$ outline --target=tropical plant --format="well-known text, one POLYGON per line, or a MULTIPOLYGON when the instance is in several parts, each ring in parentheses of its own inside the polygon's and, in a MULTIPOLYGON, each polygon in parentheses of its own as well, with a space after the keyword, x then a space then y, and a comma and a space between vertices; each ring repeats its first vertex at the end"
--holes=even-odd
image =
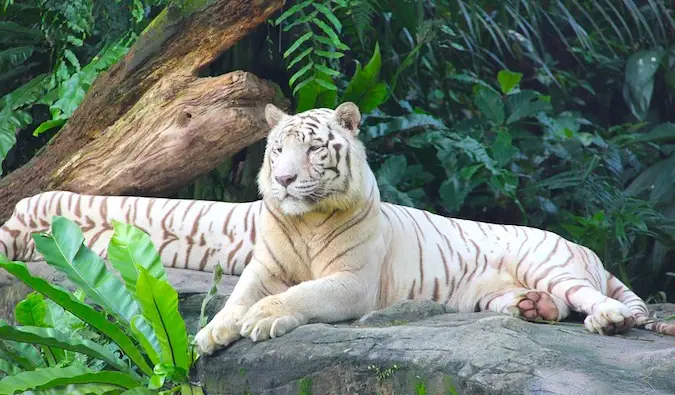
POLYGON ((103 259, 85 246, 82 232, 76 224, 66 218, 56 216, 53 221, 50 233, 33 235, 37 250, 49 264, 64 274, 80 290, 74 294, 31 274, 23 262, 12 262, 0 254, 0 266, 35 291, 16 306, 16 318, 20 326, 11 326, 4 322, 0 323, 0 367, 8 376, 0 381, 1 392, 10 394, 20 391, 34 391, 38 393, 74 393, 119 394, 154 393, 160 389, 168 392, 201 393, 201 389, 187 382, 189 369, 197 358, 178 308, 178 294, 167 281, 165 270, 148 235, 130 225, 114 222, 114 233, 108 247, 108 259, 121 276, 121 280, 107 269, 103 259))
POLYGON ((91 0, 77 0, 65 2, 54 0, 30 0, 18 2, 1 0, 0 8, 0 167, 16 141, 16 135, 20 130, 31 128, 34 137, 60 127, 68 120, 81 101, 98 74, 117 62, 127 51, 149 19, 151 7, 164 4, 169 0, 119 0, 111 2, 95 2, 91 0))

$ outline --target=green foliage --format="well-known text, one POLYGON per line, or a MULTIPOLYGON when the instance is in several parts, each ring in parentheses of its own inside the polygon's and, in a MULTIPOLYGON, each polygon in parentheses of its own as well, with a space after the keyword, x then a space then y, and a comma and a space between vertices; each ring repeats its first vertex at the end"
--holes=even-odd
POLYGON ((148 235, 129 225, 114 222, 114 233, 108 249, 116 268, 122 276, 122 281, 107 270, 103 260, 85 246, 81 230, 70 220, 59 216, 53 218, 51 232, 34 235, 37 250, 48 263, 67 276, 79 289, 74 295, 31 274, 23 262, 12 262, 0 254, 0 266, 35 290, 16 306, 16 319, 22 326, 13 327, 0 322, 0 366, 8 375, 0 384, 0 388, 13 391, 48 390, 71 393, 102 393, 108 391, 116 393, 154 393, 160 389, 190 393, 202 391, 187 382, 188 371, 196 358, 182 318, 178 310, 178 295, 166 279, 166 274, 148 235))
MULTIPOLYGON (((672 291, 675 207, 673 114, 675 79, 675 42, 669 33, 675 25, 673 6, 664 1, 634 2, 547 2, 519 1, 395 2, 383 0, 375 2, 352 2, 352 8, 367 7, 360 24, 353 23, 353 13, 336 13, 343 23, 343 41, 351 47, 344 59, 360 57, 377 49, 383 58, 378 80, 388 82, 387 97, 377 108, 364 111, 362 136, 385 200, 427 209, 442 214, 492 222, 525 224, 545 228, 592 248, 612 271, 645 297, 660 290, 672 291)), ((335 86, 350 84, 337 79, 335 86)), ((339 71, 349 69, 341 63, 339 71)))
POLYGON ((5 0, 0 15, 0 166, 6 158, 10 149, 16 144, 16 134, 23 129, 31 129, 34 136, 59 128, 65 124, 82 101, 90 86, 98 75, 118 61, 127 51, 147 22, 149 7, 166 4, 168 0, 119 0, 107 2, 95 2, 91 0, 30 0, 18 2, 5 0))
POLYGON ((297 27, 304 33, 295 39, 282 55, 288 62, 287 66, 289 70, 296 70, 289 80, 289 84, 293 89, 294 94, 304 87, 313 85, 314 89, 321 88, 331 91, 336 91, 337 87, 332 83, 332 78, 341 74, 333 68, 329 67, 329 64, 341 58, 349 47, 344 44, 339 37, 343 26, 334 13, 336 8, 347 7, 346 0, 330 0, 322 1, 306 0, 293 5, 274 21, 274 25, 281 26, 285 32, 297 27))

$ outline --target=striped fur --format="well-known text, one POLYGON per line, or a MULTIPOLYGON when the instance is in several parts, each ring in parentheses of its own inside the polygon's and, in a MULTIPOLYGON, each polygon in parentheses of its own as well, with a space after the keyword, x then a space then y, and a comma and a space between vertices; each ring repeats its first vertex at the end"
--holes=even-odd
POLYGON ((443 217, 420 210, 381 202, 375 178, 366 161, 364 147, 357 138, 360 113, 353 103, 344 103, 334 110, 317 109, 290 116, 270 104, 265 111, 271 128, 264 160, 258 180, 263 199, 259 236, 255 243, 253 257, 224 307, 195 338, 201 352, 207 354, 244 336, 258 341, 282 335, 307 322, 335 322, 357 318, 374 309, 384 308, 402 299, 432 299, 463 311, 489 310, 509 314, 529 320, 563 320, 572 310, 586 313, 585 326, 590 331, 605 334, 622 333, 637 325, 675 336, 675 325, 648 323, 648 312, 644 302, 604 268, 596 253, 550 232, 528 227, 491 224, 443 217))
POLYGON ((39 194, 21 200, 16 206, 12 216, 0 229, 0 252, 12 259, 26 261, 41 260, 40 255, 36 253, 31 234, 49 230, 53 215, 63 216, 72 220, 82 228, 86 245, 99 255, 106 257, 108 244, 113 233, 112 220, 133 224, 150 235, 165 266, 210 272, 216 265, 220 265, 226 274, 239 275, 251 259, 257 232, 262 202, 235 203, 120 196, 91 196, 62 191, 53 191, 39 194))
POLYGON ((636 325, 675 336, 675 325, 649 322, 645 303, 608 271, 593 251, 546 231, 528 227, 493 224, 443 217, 421 210, 381 202, 375 178, 365 159, 365 151, 357 137, 360 114, 353 104, 345 104, 334 110, 316 109, 291 117, 270 105, 265 113, 272 128, 258 181, 264 200, 248 203, 231 203, 132 197, 85 196, 66 192, 46 192, 20 201, 9 221, 0 228, 0 251, 13 259, 29 260, 35 258, 30 233, 47 230, 53 214, 71 218, 82 226, 89 247, 105 257, 113 219, 134 224, 151 235, 165 266, 210 271, 216 265, 241 278, 225 306, 195 338, 202 353, 208 353, 245 335, 257 341, 283 334, 307 322, 333 322, 356 318, 371 310, 386 307, 402 299, 433 299, 462 311, 491 310, 531 320, 563 320, 573 310, 587 314, 585 325, 590 331, 608 334, 626 331, 636 325), (276 180, 296 177, 286 188, 276 180))

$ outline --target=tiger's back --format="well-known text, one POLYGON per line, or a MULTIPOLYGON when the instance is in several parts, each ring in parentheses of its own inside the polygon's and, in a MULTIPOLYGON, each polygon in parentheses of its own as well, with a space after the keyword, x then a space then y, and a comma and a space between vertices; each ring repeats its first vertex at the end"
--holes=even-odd
POLYGON ((210 272, 217 265, 221 265, 225 273, 239 275, 250 260, 256 236, 257 221, 260 214, 261 202, 235 203, 142 197, 83 195, 65 191, 49 191, 23 199, 17 204, 11 217, 0 229, 0 251, 11 259, 29 261, 41 259, 35 250, 32 233, 49 231, 53 216, 62 216, 72 220, 81 227, 85 240, 85 245, 101 256, 106 258, 108 244, 113 234, 112 221, 118 221, 134 225, 149 235, 165 266, 210 272))

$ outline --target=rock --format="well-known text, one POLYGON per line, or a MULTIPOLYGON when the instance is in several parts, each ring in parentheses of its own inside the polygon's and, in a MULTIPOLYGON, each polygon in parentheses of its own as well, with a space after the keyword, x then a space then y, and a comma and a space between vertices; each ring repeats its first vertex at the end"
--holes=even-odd
MULTIPOLYGON (((426 300, 401 302, 387 309, 373 312, 353 322, 335 325, 313 324, 301 327, 279 338, 255 344, 247 339, 240 340, 228 348, 199 359, 191 375, 194 381, 202 383, 208 395, 225 394, 511 394, 535 393, 558 394, 675 394, 675 338, 635 329, 624 336, 607 337, 589 333, 579 323, 535 324, 495 313, 454 313, 446 306, 426 300)), ((178 269, 168 269, 169 280, 180 292, 180 308, 190 333, 195 334, 204 293, 211 287, 211 274, 178 269)), ((13 307, 30 290, 5 272, 0 270, 0 317, 13 322, 13 307)), ((220 293, 206 307, 210 318, 220 309, 239 277, 224 276, 218 287, 220 293)), ((28 264, 32 273, 69 289, 73 288, 64 276, 42 262, 28 264)), ((675 315, 675 303, 648 306, 657 317, 675 315)))
MULTIPOLYGON (((557 394, 675 394, 675 338, 635 329, 624 336, 605 337, 587 332, 580 323, 536 324, 493 313, 447 313, 446 307, 430 301, 406 301, 387 309, 372 313, 355 322, 336 325, 312 324, 298 328, 279 338, 254 344, 248 339, 239 340, 228 348, 199 359, 191 377, 203 385, 207 394, 457 394, 513 394, 534 393, 557 394)), ((191 295, 181 299, 181 307, 189 332, 194 333, 203 295, 191 295)), ((219 295, 208 304, 209 318, 223 305, 225 298, 219 295)), ((651 307, 665 314, 674 314, 675 305, 656 305, 651 307)))

